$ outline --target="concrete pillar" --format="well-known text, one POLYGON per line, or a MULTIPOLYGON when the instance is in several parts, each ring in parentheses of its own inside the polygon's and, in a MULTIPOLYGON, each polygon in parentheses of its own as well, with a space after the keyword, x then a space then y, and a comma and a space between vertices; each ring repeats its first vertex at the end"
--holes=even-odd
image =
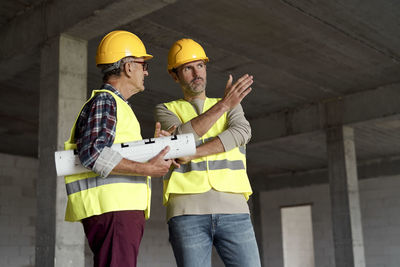
POLYGON ((327 149, 330 190, 332 213, 333 238, 335 254, 335 267, 365 267, 365 261, 359 196, 356 157, 354 141, 354 132, 352 128, 345 126, 338 126, 327 129, 327 149))
POLYGON ((64 221, 64 215, 67 199, 63 177, 56 177, 54 158, 54 151, 63 149, 63 142, 68 139, 70 130, 81 107, 86 99, 87 83, 87 42, 66 35, 62 35, 57 38, 49 40, 41 49, 40 99, 39 128, 39 176, 37 184, 37 205, 38 209, 36 227, 36 266, 46 267, 55 266, 84 266, 84 249, 85 239, 81 223, 68 223, 64 221))

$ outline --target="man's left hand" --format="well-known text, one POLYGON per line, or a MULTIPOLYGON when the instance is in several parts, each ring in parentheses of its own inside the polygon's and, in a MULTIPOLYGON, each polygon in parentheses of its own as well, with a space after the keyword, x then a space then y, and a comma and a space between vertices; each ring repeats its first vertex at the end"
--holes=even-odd
POLYGON ((176 126, 175 125, 171 127, 166 131, 167 130, 161 130, 161 126, 160 122, 156 122, 155 127, 155 131, 154 136, 155 138, 165 136, 170 136, 176 130, 176 126))
MULTIPOLYGON (((170 136, 176 130, 176 126, 175 125, 171 127, 166 131, 165 130, 161 130, 161 126, 160 122, 156 122, 155 126, 155 130, 154 137, 156 138, 166 136, 170 136)), ((177 168, 181 167, 180 166, 176 159, 172 159, 172 164, 177 168)))

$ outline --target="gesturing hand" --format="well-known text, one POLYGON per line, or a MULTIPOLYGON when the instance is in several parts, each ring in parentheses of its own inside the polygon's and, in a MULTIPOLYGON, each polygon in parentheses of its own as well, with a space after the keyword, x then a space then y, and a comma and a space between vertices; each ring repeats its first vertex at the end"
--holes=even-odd
POLYGON ((232 109, 241 102, 245 96, 246 96, 251 92, 252 88, 250 87, 253 82, 253 76, 246 74, 241 77, 234 83, 232 85, 233 79, 232 75, 230 75, 226 84, 225 93, 223 99, 220 101, 230 110, 232 109))
POLYGON ((156 122, 155 127, 155 131, 154 136, 155 138, 165 136, 169 136, 175 131, 176 127, 175 125, 171 127, 166 131, 165 130, 161 130, 161 126, 160 122, 156 122))

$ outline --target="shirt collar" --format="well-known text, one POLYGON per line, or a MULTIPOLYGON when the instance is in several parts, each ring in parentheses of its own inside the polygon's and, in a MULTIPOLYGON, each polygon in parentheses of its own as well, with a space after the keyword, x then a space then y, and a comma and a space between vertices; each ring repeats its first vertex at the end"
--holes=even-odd
POLYGON ((108 90, 119 96, 119 97, 127 103, 129 102, 124 98, 120 92, 111 85, 107 83, 106 83, 104 84, 103 84, 101 88, 108 90))

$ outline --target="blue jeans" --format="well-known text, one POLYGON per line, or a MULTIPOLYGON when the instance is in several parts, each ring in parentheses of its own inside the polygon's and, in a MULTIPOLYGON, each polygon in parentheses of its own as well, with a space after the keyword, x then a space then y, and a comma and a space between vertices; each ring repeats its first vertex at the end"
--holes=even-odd
POLYGON ((186 215, 173 217, 168 221, 169 229, 170 241, 178 267, 211 267, 211 261, 212 245, 214 245, 225 266, 246 267, 261 267, 260 258, 253 228, 249 214, 209 214, 207 215, 186 215))

